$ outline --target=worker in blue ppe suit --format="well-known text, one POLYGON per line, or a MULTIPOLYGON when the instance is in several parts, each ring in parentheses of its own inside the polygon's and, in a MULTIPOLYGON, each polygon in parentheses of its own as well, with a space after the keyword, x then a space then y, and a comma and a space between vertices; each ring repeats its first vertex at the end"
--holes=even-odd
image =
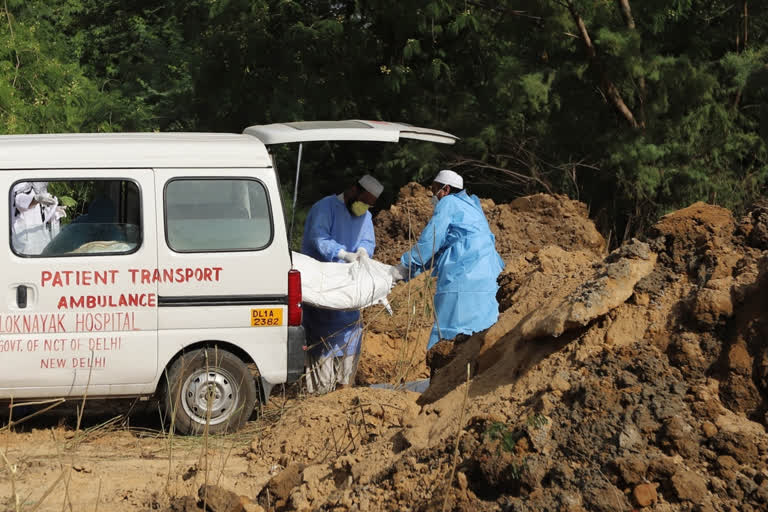
POLYGON ((401 264, 392 268, 394 280, 407 280, 430 268, 437 279, 434 301, 435 321, 428 344, 429 349, 442 339, 451 340, 462 334, 469 335, 492 326, 498 320, 497 279, 505 264, 495 249, 495 238, 489 227, 477 196, 467 194, 463 187, 463 178, 452 170, 441 170, 432 184, 434 210, 433 215, 414 246, 401 256, 401 264))
MULTIPOLYGON (((341 194, 328 196, 313 205, 306 220, 302 244, 302 253, 324 262, 353 262, 360 258, 367 258, 374 254, 375 238, 371 213, 367 210, 374 204, 384 187, 373 177, 366 174, 341 194)), ((349 385, 354 376, 360 356, 362 332, 359 311, 334 311, 305 305, 303 318, 307 337, 307 388, 310 393, 324 393, 349 385)))

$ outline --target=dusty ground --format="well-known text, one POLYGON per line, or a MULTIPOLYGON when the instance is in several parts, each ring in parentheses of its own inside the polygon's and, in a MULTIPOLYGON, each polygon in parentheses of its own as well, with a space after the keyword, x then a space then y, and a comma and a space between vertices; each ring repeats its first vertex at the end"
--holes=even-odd
MULTIPOLYGON (((507 266, 501 278, 499 323, 461 343, 442 342, 435 348, 448 363, 436 370, 429 389, 423 394, 358 387, 319 397, 274 398, 262 418, 235 435, 209 439, 165 437, 151 414, 141 416, 142 426, 101 425, 101 418, 88 419, 88 429, 75 436, 71 413, 63 426, 55 414, 0 434, 0 447, 8 461, 0 472, 1 508, 12 510, 42 502, 41 510, 275 510, 363 510, 744 511, 768 510, 768 293, 768 209, 758 206, 742 219, 734 219, 728 210, 699 203, 662 218, 642 241, 633 241, 606 255, 606 243, 588 219, 585 205, 561 197, 537 195, 505 205, 483 204, 507 266)), ((358 382, 400 382, 425 377, 424 348, 430 324, 430 282, 424 278, 393 289, 394 317, 373 308, 364 314, 366 339, 358 382)), ((392 263, 408 245, 408 225, 416 234, 430 216, 425 190, 412 184, 401 191, 399 202, 375 219, 381 258, 392 263)))

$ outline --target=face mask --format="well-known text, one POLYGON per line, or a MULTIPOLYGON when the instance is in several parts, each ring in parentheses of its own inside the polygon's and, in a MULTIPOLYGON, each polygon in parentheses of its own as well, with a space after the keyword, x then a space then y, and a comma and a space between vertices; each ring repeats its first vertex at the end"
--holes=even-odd
POLYGON ((432 195, 430 198, 431 202, 433 207, 437 205, 439 201, 436 195, 432 195))
POLYGON ((356 216, 361 216, 365 214, 370 207, 371 206, 361 201, 356 201, 352 203, 350 209, 351 213, 356 216))

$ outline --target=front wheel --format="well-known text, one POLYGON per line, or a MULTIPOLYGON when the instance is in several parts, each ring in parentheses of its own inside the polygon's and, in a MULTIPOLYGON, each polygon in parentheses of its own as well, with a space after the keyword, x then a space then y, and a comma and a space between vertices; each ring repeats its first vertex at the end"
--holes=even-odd
POLYGON ((182 354, 169 368, 167 376, 167 389, 163 400, 167 417, 171 417, 171 424, 176 431, 183 434, 198 434, 207 431, 213 434, 237 431, 247 421, 255 407, 257 396, 255 380, 242 360, 230 352, 215 348, 201 348, 182 354))

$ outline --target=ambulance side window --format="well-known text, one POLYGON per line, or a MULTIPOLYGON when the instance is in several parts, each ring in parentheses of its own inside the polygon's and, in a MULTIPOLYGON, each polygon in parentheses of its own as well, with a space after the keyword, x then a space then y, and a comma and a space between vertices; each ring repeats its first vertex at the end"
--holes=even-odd
POLYGON ((273 230, 270 207, 266 189, 262 183, 254 179, 238 178, 227 179, 211 178, 185 178, 168 181, 164 192, 166 237, 168 247, 177 252, 207 252, 260 250, 268 246, 273 238, 273 230))
POLYGON ((136 183, 127 180, 113 179, 91 180, 73 179, 15 183, 10 192, 11 225, 10 240, 13 251, 20 256, 56 257, 101 254, 131 254, 141 246, 141 204, 139 188, 136 183))

